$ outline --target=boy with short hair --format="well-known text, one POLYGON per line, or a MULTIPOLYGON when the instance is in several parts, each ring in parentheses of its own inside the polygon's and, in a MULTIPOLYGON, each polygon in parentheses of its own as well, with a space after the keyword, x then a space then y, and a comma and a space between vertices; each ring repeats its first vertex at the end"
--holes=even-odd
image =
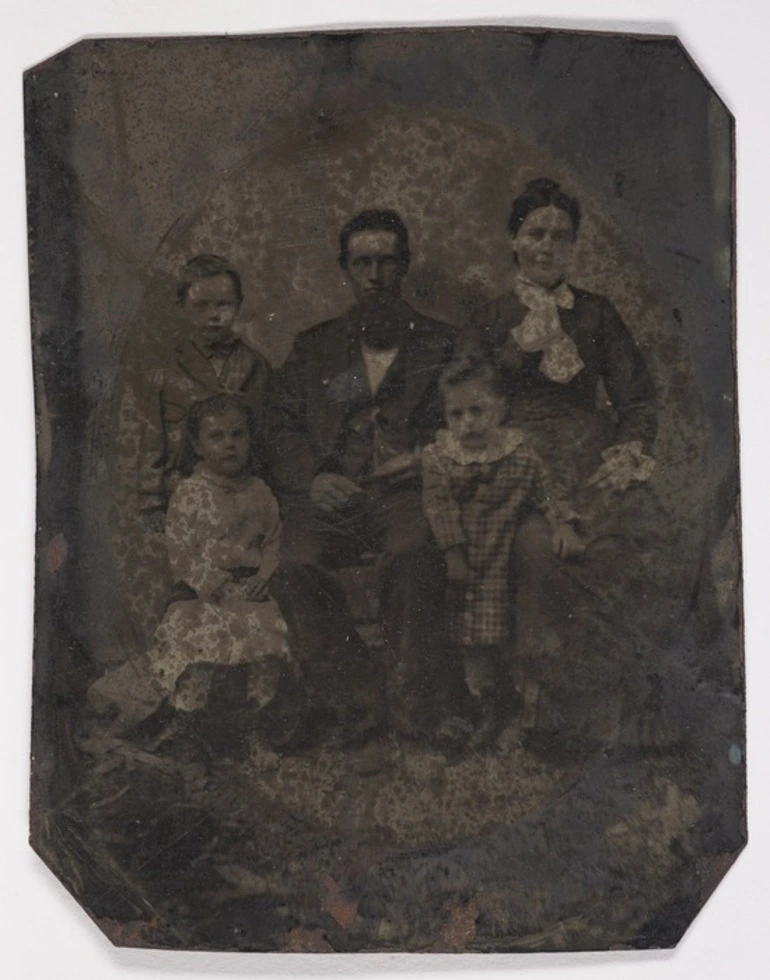
POLYGON ((252 412, 255 420, 257 445, 264 445, 267 411, 272 385, 272 368, 265 357, 236 335, 234 327, 243 299, 241 276, 225 258, 211 254, 201 254, 188 261, 181 271, 177 289, 178 306, 190 329, 188 335, 174 349, 171 362, 153 375, 151 381, 129 386, 122 408, 127 431, 120 436, 133 446, 124 445, 136 462, 137 510, 153 519, 153 515, 162 515, 178 478, 183 430, 191 404, 224 392, 239 398, 252 412))

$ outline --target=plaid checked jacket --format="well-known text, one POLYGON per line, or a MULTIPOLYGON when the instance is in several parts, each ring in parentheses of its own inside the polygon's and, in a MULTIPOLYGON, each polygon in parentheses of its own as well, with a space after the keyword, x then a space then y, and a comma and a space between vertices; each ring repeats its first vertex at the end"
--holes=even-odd
POLYGON ((496 445, 482 454, 465 452, 447 430, 439 431, 436 442, 424 449, 422 455, 423 487, 423 510, 442 551, 454 546, 464 546, 471 574, 469 580, 460 590, 450 589, 449 613, 451 637, 459 645, 498 645, 510 636, 511 598, 509 584, 509 570, 512 547, 518 527, 530 511, 538 510, 554 525, 568 516, 567 507, 555 499, 549 476, 541 459, 525 442, 522 431, 504 428, 496 445))

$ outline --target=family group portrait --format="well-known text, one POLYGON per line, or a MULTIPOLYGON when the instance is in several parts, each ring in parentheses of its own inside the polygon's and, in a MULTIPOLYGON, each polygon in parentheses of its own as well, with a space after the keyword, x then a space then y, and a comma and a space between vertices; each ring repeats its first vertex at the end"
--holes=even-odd
POLYGON ((32 845, 117 945, 306 952, 398 949, 466 952, 674 945, 743 844, 742 686, 732 324, 730 119, 696 71, 684 85, 691 132, 682 137, 676 102, 657 103, 677 68, 678 47, 646 48, 663 75, 631 123, 608 94, 605 140, 591 165, 586 131, 601 114, 571 97, 584 118, 572 149, 533 133, 536 108, 519 95, 572 54, 592 78, 592 44, 645 70, 645 58, 629 39, 550 34, 399 32, 305 38, 85 42, 28 76, 32 293, 41 494, 32 820, 32 845), (218 80, 226 70, 250 80, 251 116, 221 106, 218 80), (173 73, 188 42, 200 46, 206 94, 173 73), (464 44, 486 50, 491 64, 456 81, 464 44), (521 76, 509 93, 493 75, 498 43, 521 76), (57 124, 67 137, 66 164, 51 162, 57 124), (610 133, 630 126, 638 161, 610 133), (447 77, 440 106, 421 77, 447 77), (291 105, 314 80, 317 86, 306 108, 291 105), (46 241, 34 229, 45 218, 56 230, 46 241), (69 97, 51 109, 53 85, 69 97), (183 116, 196 98, 192 131, 183 116), (386 81, 397 63, 404 82, 386 81))
MULTIPOLYGON (((515 716, 522 736, 543 754, 576 754, 620 733, 627 697, 641 696, 664 606, 670 605, 671 530, 648 485, 656 464, 651 452, 657 425, 654 385, 639 348, 609 300, 567 284, 568 264, 580 224, 580 204, 549 178, 534 179, 514 202, 508 222, 515 288, 482 309, 460 338, 455 327, 422 314, 400 296, 410 257, 408 228, 396 210, 370 209, 351 217, 339 234, 339 265, 350 282, 353 304, 339 316, 301 332, 280 371, 234 333, 243 288, 240 274, 223 256, 193 256, 180 270, 178 301, 191 333, 176 350, 158 389, 130 392, 122 421, 136 446, 136 508, 146 527, 163 533, 172 584, 165 613, 145 651, 97 681, 88 694, 96 711, 116 709, 115 732, 126 733, 167 702, 188 721, 204 710, 218 667, 241 667, 256 733, 270 715, 273 747, 314 740, 353 745, 387 731, 436 746, 451 755, 491 744, 515 716), (360 634, 339 572, 350 568, 356 585, 370 568, 383 644, 373 651, 360 634)), ((234 752, 244 750, 244 736, 227 716, 234 752)))

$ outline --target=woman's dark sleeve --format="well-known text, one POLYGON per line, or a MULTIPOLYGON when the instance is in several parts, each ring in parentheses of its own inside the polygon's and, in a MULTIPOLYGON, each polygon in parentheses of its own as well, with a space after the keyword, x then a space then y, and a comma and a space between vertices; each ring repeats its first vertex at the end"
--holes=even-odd
POLYGON ((653 381, 641 352, 617 311, 609 302, 604 301, 601 322, 602 366, 601 371, 606 390, 618 417, 618 426, 615 443, 639 441, 647 454, 651 451, 657 432, 657 415, 656 394, 653 381))

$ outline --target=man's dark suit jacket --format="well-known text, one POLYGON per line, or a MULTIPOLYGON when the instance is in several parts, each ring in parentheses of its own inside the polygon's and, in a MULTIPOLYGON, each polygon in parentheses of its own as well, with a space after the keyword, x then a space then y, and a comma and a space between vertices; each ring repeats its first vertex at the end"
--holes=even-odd
MULTIPOLYGON (((345 314, 304 331, 295 340, 294 347, 278 377, 273 410, 271 472, 278 491, 287 496, 306 495, 315 476, 322 472, 341 472, 340 444, 351 406, 369 393, 361 352, 360 312, 355 306, 345 314)), ((444 417, 437 378, 453 353, 454 328, 421 314, 402 301, 399 313, 404 319, 404 341, 372 401, 390 434, 389 442, 401 453, 431 442, 444 417)))

